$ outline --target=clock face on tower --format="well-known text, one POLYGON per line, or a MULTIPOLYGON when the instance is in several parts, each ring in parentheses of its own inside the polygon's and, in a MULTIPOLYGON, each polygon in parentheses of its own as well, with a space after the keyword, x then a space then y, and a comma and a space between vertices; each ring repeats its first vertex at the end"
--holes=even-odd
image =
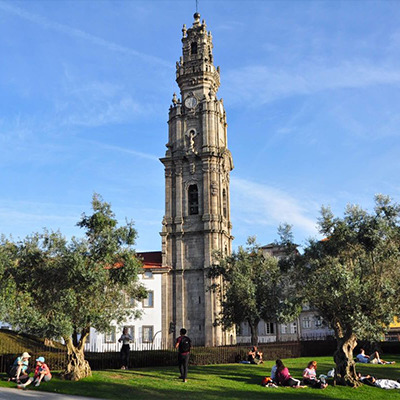
POLYGON ((190 96, 186 98, 184 103, 186 107, 191 109, 197 106, 197 100, 194 96, 190 96))

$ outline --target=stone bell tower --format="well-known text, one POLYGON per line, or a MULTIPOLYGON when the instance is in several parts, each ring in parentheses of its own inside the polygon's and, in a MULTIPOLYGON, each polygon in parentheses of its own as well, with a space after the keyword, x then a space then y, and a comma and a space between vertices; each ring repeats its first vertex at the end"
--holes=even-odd
POLYGON ((231 154, 227 147, 227 129, 226 116, 222 100, 217 98, 216 94, 220 85, 220 70, 213 65, 213 48, 211 32, 207 32, 205 21, 200 22, 200 14, 195 13, 193 25, 188 30, 184 24, 182 31, 182 55, 176 65, 176 78, 180 91, 180 99, 174 94, 169 111, 169 133, 166 154, 161 160, 165 168, 165 210, 162 233, 162 262, 164 267, 170 267, 170 272, 164 276, 163 287, 163 337, 170 343, 178 335, 181 327, 185 327, 194 344, 211 346, 231 343, 235 338, 214 324, 220 310, 219 299, 209 288, 211 282, 208 276, 208 269, 212 262, 213 250, 219 250, 225 254, 231 254, 230 192, 229 187, 230 171, 234 169, 231 154))

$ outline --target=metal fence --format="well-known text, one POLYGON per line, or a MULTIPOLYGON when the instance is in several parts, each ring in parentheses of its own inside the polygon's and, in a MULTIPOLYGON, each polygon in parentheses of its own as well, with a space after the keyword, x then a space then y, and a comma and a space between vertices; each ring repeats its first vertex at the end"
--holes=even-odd
MULTIPOLYGON (((2 345, 0 351, 0 372, 6 372, 17 356, 20 356, 24 351, 28 351, 32 355, 31 364, 34 364, 34 360, 40 356, 45 357, 47 363, 52 370, 61 370, 65 368, 67 360, 66 357, 66 351, 64 347, 38 346, 28 346, 23 343, 14 344, 9 347, 2 345)), ((194 365, 202 365, 228 363, 234 363, 246 359, 249 349, 249 345, 232 345, 230 346, 210 347, 196 346, 192 348, 191 352, 190 363, 194 365)), ((150 367, 161 366, 169 366, 176 365, 177 359, 177 352, 171 345, 170 347, 155 349, 136 349, 133 346, 130 353, 130 368, 150 367)), ((301 342, 287 342, 285 343, 274 343, 260 344, 259 348, 264 354, 264 359, 288 358, 301 356, 301 342)), ((113 369, 121 367, 119 351, 110 351, 108 352, 85 352, 85 357, 89 362, 93 370, 108 369, 113 369)))
MULTIPOLYGON (((3 341, 0 344, 0 372, 6 372, 17 356, 21 355, 24 351, 28 351, 32 357, 31 361, 32 367, 36 358, 40 356, 45 357, 47 363, 52 370, 63 370, 66 366, 67 360, 65 347, 56 342, 51 347, 44 344, 38 344, 37 340, 33 340, 27 336, 16 335, 19 339, 7 342, 3 341)), ((274 360, 278 358, 290 358, 304 356, 324 356, 333 355, 336 348, 336 341, 332 338, 319 335, 303 337, 300 341, 259 343, 258 347, 263 353, 265 360, 274 360)), ((177 365, 177 352, 170 342, 169 346, 161 341, 157 343, 139 343, 131 345, 129 368, 167 366, 177 365)), ((239 362, 246 359, 250 346, 249 342, 234 345, 213 347, 195 346, 191 349, 190 364, 195 365, 203 365, 239 362)), ((121 368, 120 348, 114 347, 108 351, 98 352, 85 351, 85 356, 93 370, 121 368)), ((381 342, 379 350, 385 353, 400 354, 400 342, 381 342)))
POLYGON ((66 353, 65 348, 41 345, 40 346, 24 345, 24 343, 13 343, 13 345, 9 346, 2 344, 0 352, 0 372, 7 372, 10 366, 18 356, 20 356, 23 352, 28 351, 31 356, 31 366, 34 366, 34 360, 40 356, 44 357, 46 361, 53 370, 60 370, 66 367, 66 353))
MULTIPOLYGON (((6 372, 17 356, 21 355, 26 350, 32 355, 31 364, 34 364, 34 360, 40 356, 45 357, 47 363, 52 370, 62 370, 67 366, 66 347, 59 343, 38 342, 37 338, 33 338, 28 335, 18 335, 14 332, 7 331, 15 337, 7 342, 4 338, 0 344, 0 372, 6 372)), ((322 355, 333 354, 335 347, 335 340, 325 340, 326 336, 314 336, 297 340, 282 342, 259 342, 258 348, 263 352, 265 360, 273 360, 277 358, 288 358, 312 355, 322 355)), ((132 343, 131 347, 129 368, 134 368, 176 365, 177 359, 176 350, 172 344, 159 339, 150 343, 132 343)), ((232 363, 247 359, 250 344, 248 340, 246 343, 240 343, 233 345, 212 347, 197 346, 194 342, 191 352, 190 363, 196 365, 232 363)), ((85 357, 89 362, 93 370, 120 368, 121 364, 120 355, 120 344, 110 343, 105 343, 101 351, 91 351, 90 347, 85 350, 85 357)))
MULTIPOLYGON (((171 343, 159 338, 157 338, 149 342, 138 340, 136 340, 130 343, 130 347, 132 351, 164 350, 172 348, 171 343)), ((85 347, 85 352, 101 352, 99 353, 107 352, 119 352, 121 348, 121 343, 117 342, 103 342, 99 340, 93 342, 86 342, 85 347)))

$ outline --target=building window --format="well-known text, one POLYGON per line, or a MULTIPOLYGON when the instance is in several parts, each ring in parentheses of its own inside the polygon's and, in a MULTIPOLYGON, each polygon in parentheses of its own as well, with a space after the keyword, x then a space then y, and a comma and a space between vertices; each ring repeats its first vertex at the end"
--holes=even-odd
POLYGON ((293 334, 297 334, 297 324, 298 323, 294 322, 290 324, 290 333, 293 334))
POLYGON ((115 343, 116 341, 116 328, 114 327, 110 327, 108 331, 104 334, 104 342, 107 343, 115 343))
POLYGON ((190 185, 188 191, 189 214, 190 215, 194 215, 198 214, 198 190, 197 185, 190 185))
POLYGON ((321 327, 323 322, 322 317, 318 316, 316 317, 315 318, 315 327, 319 328, 321 327))
POLYGON ((307 329, 311 328, 311 322, 309 317, 304 317, 302 320, 302 324, 303 328, 307 329))
POLYGON ((153 326, 143 326, 142 329, 142 342, 145 343, 151 343, 153 338, 153 334, 154 328, 153 326))
POLYGON ((223 215, 226 219, 227 217, 227 198, 226 191, 227 190, 223 189, 223 215))
POLYGON ((149 291, 147 292, 148 296, 143 301, 143 307, 146 308, 153 308, 154 306, 154 293, 153 291, 149 291))
POLYGON ((192 42, 191 45, 191 53, 192 55, 197 54, 197 42, 192 42))
POLYGON ((143 279, 153 279, 153 272, 151 271, 145 271, 143 274, 143 279))
POLYGON ((288 331, 288 326, 286 324, 282 324, 281 327, 281 332, 282 334, 286 334, 288 331))
POLYGON ((265 325, 265 330, 266 334, 274 334, 274 324, 270 322, 266 322, 265 325))

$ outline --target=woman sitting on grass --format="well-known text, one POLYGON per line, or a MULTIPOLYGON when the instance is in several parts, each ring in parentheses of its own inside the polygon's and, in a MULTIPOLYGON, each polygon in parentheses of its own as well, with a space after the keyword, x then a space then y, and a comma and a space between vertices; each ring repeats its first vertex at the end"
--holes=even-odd
POLYGON ((307 366, 308 367, 304 369, 303 374, 303 381, 305 385, 308 385, 314 388, 323 389, 325 389, 328 385, 328 384, 318 379, 317 380, 316 374, 317 362, 315 361, 310 361, 307 366))
POLYGON ((29 377, 30 370, 29 369, 29 358, 31 357, 28 352, 24 352, 21 356, 16 359, 10 368, 8 381, 15 381, 18 383, 24 383, 28 381, 29 377))
POLYGON ((45 360, 44 357, 39 357, 36 361, 36 367, 34 375, 34 377, 29 378, 29 379, 25 384, 21 384, 17 386, 20 389, 24 389, 33 382, 36 387, 40 386, 38 385, 43 381, 47 382, 51 380, 52 376, 49 367, 45 364, 45 360))
POLYGON ((289 371, 288 368, 284 366, 283 362, 280 359, 276 360, 276 366, 277 366, 276 370, 275 381, 280 385, 284 386, 288 386, 296 388, 305 387, 300 385, 300 380, 296 379, 291 376, 289 371))
POLYGON ((255 346, 253 346, 251 350, 248 353, 248 362, 249 360, 251 364, 258 364, 263 363, 262 355, 263 353, 258 351, 257 347, 255 346))

